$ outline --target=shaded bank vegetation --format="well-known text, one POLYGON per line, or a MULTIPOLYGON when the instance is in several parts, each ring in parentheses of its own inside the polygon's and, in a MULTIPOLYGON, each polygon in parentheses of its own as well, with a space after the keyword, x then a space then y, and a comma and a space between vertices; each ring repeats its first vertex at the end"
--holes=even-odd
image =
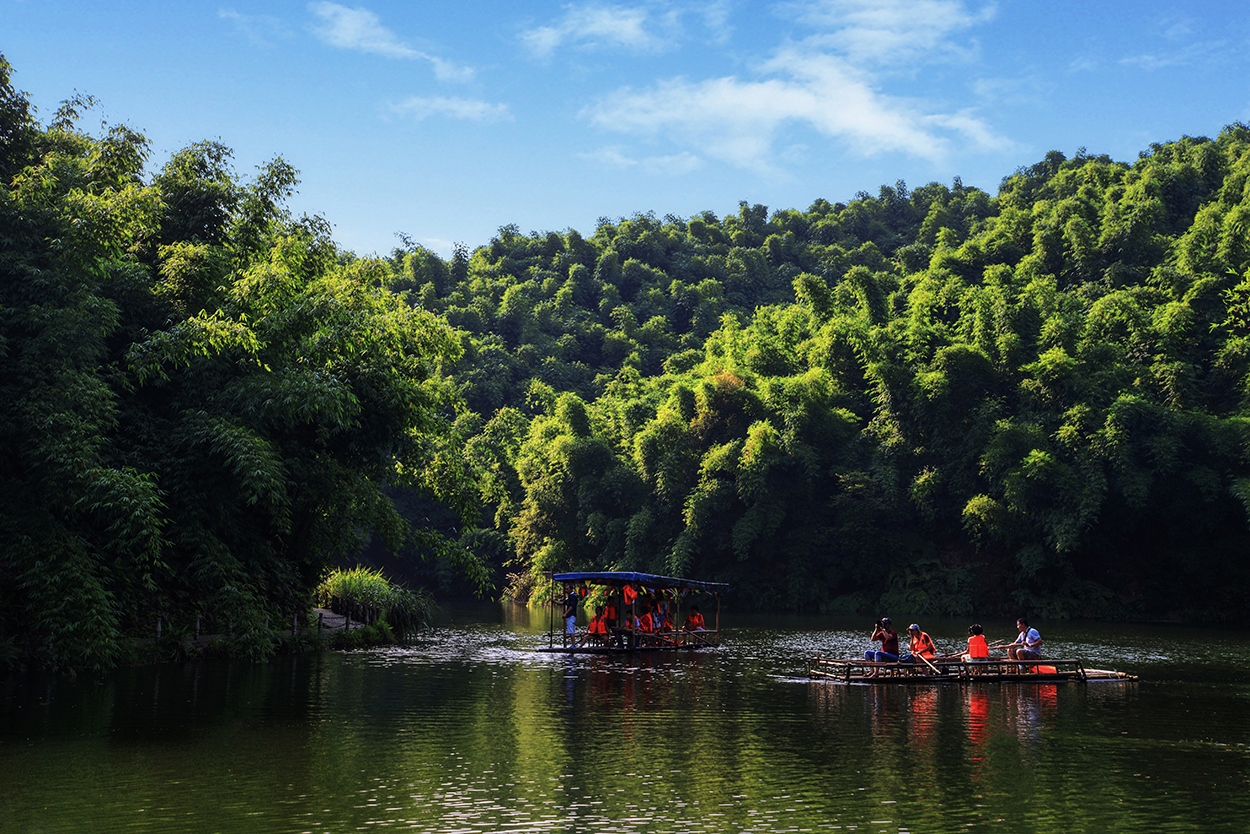
POLYGON ((353 559, 366 542, 426 558, 410 575, 443 592, 531 582, 545 568, 630 568, 735 583, 739 606, 989 615, 1027 609, 1041 616, 1232 618, 1250 609, 1250 410, 1250 127, 1153 146, 1133 163, 1056 152, 1004 179, 996 196, 963 185, 889 186, 840 204, 819 200, 803 212, 743 204, 735 215, 602 220, 592 234, 501 231, 489 244, 444 258, 407 241, 386 258, 359 258, 334 246, 327 222, 285 211, 296 173, 281 159, 240 180, 220 144, 192 145, 149 175, 146 140, 123 126, 93 137, 77 128, 79 99, 40 124, 0 64, 0 638, 5 653, 60 666, 109 665, 118 640, 158 615, 172 622, 206 613, 229 621, 242 651, 263 655, 272 643, 264 622, 305 611, 329 565, 353 559))
POLYGON ((94 139, 75 126, 84 99, 66 103, 46 126, 37 124, 0 63, 0 510, 0 639, 4 653, 59 667, 103 667, 115 662, 121 637, 147 633, 158 616, 172 632, 204 616, 223 626, 241 653, 263 657, 275 644, 269 624, 287 623, 310 607, 313 589, 332 562, 357 554, 372 531, 395 547, 416 537, 423 547, 460 558, 448 542, 402 522, 385 490, 418 489, 457 509, 471 507, 472 495, 453 468, 441 464, 456 399, 442 367, 460 355, 458 337, 441 318, 408 304, 388 288, 392 277, 385 264, 350 257, 333 246, 325 220, 291 216, 282 206, 295 184, 295 170, 278 158, 243 182, 232 173, 226 148, 207 142, 182 150, 150 176, 145 174, 147 142, 123 126, 94 139))

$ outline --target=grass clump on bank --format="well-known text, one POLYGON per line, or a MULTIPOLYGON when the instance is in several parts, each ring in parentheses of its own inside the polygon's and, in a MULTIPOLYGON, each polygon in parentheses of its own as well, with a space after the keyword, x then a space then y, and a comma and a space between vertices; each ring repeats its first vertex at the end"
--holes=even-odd
POLYGON ((359 566, 349 569, 333 569, 316 588, 317 603, 350 619, 370 626, 384 624, 400 637, 430 625, 437 608, 431 596, 423 589, 414 590, 391 582, 380 570, 359 566))

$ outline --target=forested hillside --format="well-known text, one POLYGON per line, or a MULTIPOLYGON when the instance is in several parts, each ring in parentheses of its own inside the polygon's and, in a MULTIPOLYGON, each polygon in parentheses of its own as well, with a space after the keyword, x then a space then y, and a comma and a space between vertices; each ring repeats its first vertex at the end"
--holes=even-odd
POLYGON ((241 178, 223 145, 202 142, 152 165, 144 137, 122 126, 93 137, 77 125, 90 100, 75 98, 42 124, 0 60, 0 654, 62 667, 110 665, 123 637, 210 619, 253 655, 268 652, 273 622, 308 609, 316 582, 333 562, 353 562, 368 538, 427 559, 429 580, 526 595, 543 569, 636 569, 733 582, 736 607, 897 613, 1233 619, 1250 611, 1250 126, 1153 146, 1133 163, 1056 152, 1004 179, 996 196, 961 185, 895 186, 798 211, 743 204, 736 215, 601 220, 593 233, 504 230, 486 245, 443 258, 408 241, 387 258, 360 258, 336 247, 325 219, 293 216, 283 207, 297 173, 281 158, 241 178))
POLYGON ((819 610, 866 609, 972 615, 1028 610, 1043 616, 1228 618, 1246 611, 1250 579, 1250 423, 1246 421, 1250 363, 1250 128, 1234 124, 1219 135, 1154 145, 1131 165, 1080 152, 1071 160, 1056 152, 1004 179, 996 196, 960 185, 894 186, 835 205, 820 199, 803 212, 742 204, 737 215, 602 220, 593 234, 522 234, 508 227, 487 245, 446 262, 417 247, 392 259, 413 304, 440 313, 469 335, 454 377, 475 417, 462 427, 497 542, 521 574, 552 568, 630 568, 733 582, 741 605, 819 610))

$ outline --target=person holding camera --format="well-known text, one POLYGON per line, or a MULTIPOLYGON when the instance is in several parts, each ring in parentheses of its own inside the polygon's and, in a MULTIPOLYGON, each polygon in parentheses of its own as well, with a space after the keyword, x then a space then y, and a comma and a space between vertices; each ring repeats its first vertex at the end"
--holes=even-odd
POLYGON ((865 660, 880 662, 899 662, 899 647, 897 631, 893 630, 890 618, 884 617, 876 622, 870 640, 882 643, 880 650, 866 650, 864 655, 865 660))

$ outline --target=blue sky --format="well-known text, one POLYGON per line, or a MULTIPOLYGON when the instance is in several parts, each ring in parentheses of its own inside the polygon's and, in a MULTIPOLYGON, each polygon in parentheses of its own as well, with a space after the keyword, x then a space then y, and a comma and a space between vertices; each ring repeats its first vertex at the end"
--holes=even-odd
POLYGON ((150 137, 156 167, 182 146, 214 138, 233 148, 241 174, 280 154, 302 171, 294 209, 327 217, 340 244, 361 253, 390 251, 398 230, 444 254, 455 240, 481 246, 505 223, 527 230, 592 230, 601 215, 732 213, 741 199, 777 208, 805 208, 818 198, 837 201, 903 178, 911 187, 956 177, 994 193, 1001 177, 1057 148, 1071 156, 1079 147, 1129 161, 1153 142, 1216 133, 1231 121, 1250 121, 1250 4, 1243 2, 1065 2, 1061 0, 818 0, 750 3, 737 0, 655 0, 651 2, 386 2, 75 2, 0 0, 0 47, 45 119, 76 89, 101 101, 82 124, 126 123, 150 137))

